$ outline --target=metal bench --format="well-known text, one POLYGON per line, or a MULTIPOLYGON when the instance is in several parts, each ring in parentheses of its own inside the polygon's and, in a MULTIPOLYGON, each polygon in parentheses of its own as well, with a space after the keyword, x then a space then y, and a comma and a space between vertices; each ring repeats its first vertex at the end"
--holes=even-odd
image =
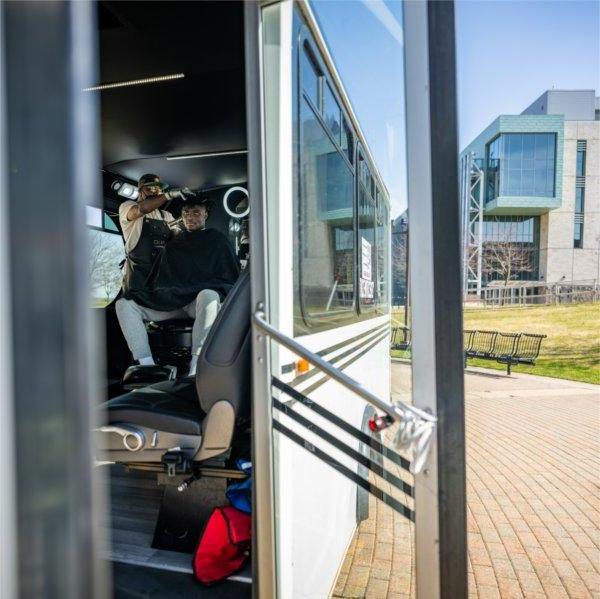
POLYGON ((511 374, 512 364, 525 364, 534 365, 540 353, 542 341, 547 335, 523 333, 504 333, 496 331, 464 330, 465 365, 468 358, 476 358, 494 360, 507 366, 507 374, 511 374))
POLYGON ((485 330, 474 330, 472 338, 471 347, 467 353, 467 357, 486 358, 490 358, 493 352, 498 332, 485 330))
MULTIPOLYGON (((512 365, 519 364, 525 364, 534 365, 540 353, 542 341, 547 335, 524 333, 504 333, 499 331, 466 329, 463 333, 464 360, 466 368, 468 358, 476 358, 496 361, 507 366, 507 374, 511 374, 512 365)), ((391 349, 400 349, 404 350, 410 348, 410 329, 403 326, 392 327, 391 349)))
POLYGON ((391 338, 391 349, 400 350, 407 350, 410 346, 410 328, 401 325, 399 326, 392 327, 391 338))

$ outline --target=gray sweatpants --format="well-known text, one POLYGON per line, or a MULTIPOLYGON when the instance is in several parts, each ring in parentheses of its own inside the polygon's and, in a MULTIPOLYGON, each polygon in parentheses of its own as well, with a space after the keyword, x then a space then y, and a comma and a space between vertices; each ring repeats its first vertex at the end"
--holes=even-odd
POLYGON ((218 313, 220 306, 219 294, 212 290, 207 289, 200 292, 194 301, 180 309, 171 311, 158 311, 141 306, 134 301, 122 298, 117 301, 115 306, 118 319, 123 333, 134 359, 138 360, 152 356, 147 333, 144 322, 153 321, 158 322, 171 319, 189 317, 195 319, 192 331, 192 355, 198 354, 218 313))

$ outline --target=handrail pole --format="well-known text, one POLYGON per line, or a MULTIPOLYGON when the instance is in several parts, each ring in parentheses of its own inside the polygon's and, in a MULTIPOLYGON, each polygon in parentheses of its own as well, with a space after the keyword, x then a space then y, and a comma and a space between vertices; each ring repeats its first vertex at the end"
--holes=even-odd
POLYGON ((282 333, 267 322, 264 313, 258 309, 253 315, 253 322, 256 327, 285 347, 327 374, 339 383, 385 413, 395 421, 399 421, 403 416, 403 412, 409 411, 423 419, 434 423, 437 419, 427 412, 400 402, 396 405, 385 402, 373 394, 356 381, 316 354, 312 352, 291 338, 282 333))

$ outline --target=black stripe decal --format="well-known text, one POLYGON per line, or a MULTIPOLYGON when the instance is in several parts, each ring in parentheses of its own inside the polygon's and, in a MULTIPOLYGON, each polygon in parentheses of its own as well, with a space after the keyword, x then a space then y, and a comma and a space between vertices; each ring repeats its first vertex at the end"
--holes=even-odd
POLYGON ((400 514, 413 522, 415 518, 414 511, 409 508, 390 495, 386 493, 363 478, 356 473, 345 466, 286 427, 277 420, 273 420, 273 428, 333 468, 400 514))
MULTIPOLYGON (((387 337, 387 331, 371 343, 362 351, 338 367, 339 369, 343 370, 355 362, 377 345, 387 337)), ((302 391, 306 396, 331 379, 326 375, 316 381, 311 385, 303 389, 302 391)), ((354 349, 344 353, 343 358, 357 350, 354 349)), ((341 359, 342 355, 339 356, 341 359)))
MULTIPOLYGON (((319 351, 315 353, 321 357, 322 357, 337 350, 362 339, 366 336, 372 333, 379 332, 384 328, 390 326, 387 322, 368 330, 356 336, 319 351)), ((286 374, 295 370, 295 363, 290 363, 281 367, 282 374, 286 374)))
MULTIPOLYGON (((367 338, 363 338, 362 343, 351 347, 346 351, 329 360, 330 364, 335 364, 337 363, 358 350, 363 348, 376 338, 380 336, 383 338, 387 335, 388 331, 387 330, 372 333, 367 338)), ((292 380, 289 384, 296 386, 317 375, 320 371, 314 368, 309 371, 309 372, 299 375, 292 380)))
POLYGON ((396 488, 409 496, 413 497, 413 487, 372 460, 344 443, 288 406, 287 406, 275 398, 272 398, 274 407, 319 437, 345 454, 352 459, 361 464, 391 484, 396 488))
POLYGON ((381 442, 355 427, 304 395, 273 376, 272 381, 273 386, 315 412, 336 426, 357 439, 397 465, 410 472, 410 462, 404 457, 390 449, 384 446, 381 442))

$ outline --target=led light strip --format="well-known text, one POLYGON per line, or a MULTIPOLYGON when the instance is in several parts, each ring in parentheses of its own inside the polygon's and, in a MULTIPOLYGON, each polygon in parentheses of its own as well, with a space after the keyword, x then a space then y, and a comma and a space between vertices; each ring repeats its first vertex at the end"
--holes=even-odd
POLYGON ((196 158, 203 158, 223 156, 243 154, 248 154, 247 148, 242 150, 223 151, 217 152, 213 152, 193 154, 176 156, 169 156, 165 158, 168 160, 180 160, 196 158))
POLYGON ((85 88, 81 91, 98 91, 118 88, 138 85, 142 85, 181 79, 185 77, 185 73, 176 73, 178 74, 167 75, 148 78, 112 83, 91 87, 85 88))

